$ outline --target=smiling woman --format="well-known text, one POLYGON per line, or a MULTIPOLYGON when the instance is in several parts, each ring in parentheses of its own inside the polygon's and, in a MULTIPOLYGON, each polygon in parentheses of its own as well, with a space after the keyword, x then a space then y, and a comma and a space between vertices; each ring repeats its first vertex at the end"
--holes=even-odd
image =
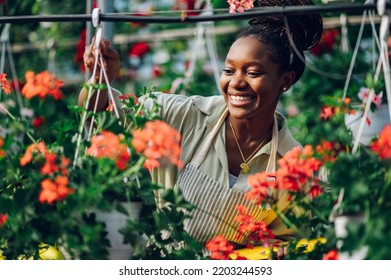
MULTIPOLYGON (((277 160, 294 147, 301 146, 292 137, 285 123, 285 118, 276 109, 280 96, 299 80, 304 70, 303 52, 310 49, 320 40, 322 32, 322 18, 317 14, 286 16, 267 16, 250 20, 250 26, 240 34, 229 50, 221 76, 220 81, 222 96, 211 97, 174 95, 159 93, 155 95, 160 106, 159 113, 163 120, 180 132, 182 149, 180 159, 184 168, 176 167, 155 168, 150 170, 153 181, 168 188, 179 188, 186 200, 195 205, 191 219, 186 220, 185 230, 200 242, 205 243, 214 237, 222 235, 238 249, 249 243, 272 244, 277 240, 291 239, 295 234, 294 229, 285 226, 277 213, 267 207, 260 207, 245 198, 245 194, 250 188, 248 181, 249 175, 264 171, 272 172, 276 170, 277 160), (238 203, 242 205, 248 214, 261 223, 262 239, 254 240, 245 234, 237 235, 239 223, 236 219, 238 203)), ((119 65, 117 52, 112 49, 108 41, 104 40, 100 46, 101 52, 105 59, 108 76, 114 77, 119 65)), ((270 0, 260 1, 262 6, 284 6, 313 5, 311 0, 270 0)), ((85 50, 85 64, 89 69, 93 69, 95 59, 93 45, 85 50)), ((278 207, 283 212, 287 205, 287 194, 280 193, 278 207)), ((100 95, 98 103, 103 111, 108 105, 108 93, 100 95)), ((147 108, 152 101, 140 98, 147 108)), ((83 89, 79 100, 84 101, 86 93, 83 89)), ((161 203, 159 196, 157 192, 157 200, 161 203)), ((120 101, 116 105, 120 108, 120 101)))

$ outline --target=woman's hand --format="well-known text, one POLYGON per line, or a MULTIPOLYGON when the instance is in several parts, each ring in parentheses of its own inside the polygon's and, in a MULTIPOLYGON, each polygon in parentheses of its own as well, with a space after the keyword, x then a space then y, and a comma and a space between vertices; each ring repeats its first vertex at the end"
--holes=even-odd
MULTIPOLYGON (((83 55, 83 59, 86 67, 93 74, 93 70, 96 56, 100 52, 102 54, 103 62, 103 66, 106 71, 110 84, 117 76, 119 71, 120 62, 119 61, 119 55, 117 51, 113 49, 108 39, 103 38, 101 42, 97 53, 95 46, 95 38, 93 38, 91 45, 87 46, 83 55)), ((102 90, 99 96, 99 100, 96 100, 97 96, 93 94, 90 100, 87 110, 93 110, 95 106, 95 103, 97 103, 96 110, 101 111, 105 110, 109 104, 108 99, 107 90, 102 90)), ((79 93, 78 106, 84 106, 85 104, 88 93, 88 91, 83 87, 79 93)), ((96 73, 95 77, 91 78, 87 83, 98 83, 99 81, 100 73, 102 65, 101 65, 100 61, 98 61, 96 73)), ((102 79, 102 83, 106 83, 104 77, 102 79)))
MULTIPOLYGON (((92 40, 92 45, 86 46, 83 57, 84 63, 87 68, 92 74, 96 57, 95 56, 100 53, 102 54, 103 62, 103 66, 106 71, 110 83, 117 77, 119 70, 120 64, 118 52, 112 47, 110 42, 107 38, 103 38, 99 46, 98 53, 95 47, 95 36, 92 40)), ((98 63, 95 77, 94 78, 95 82, 99 82, 100 71, 102 66, 99 60, 98 63)), ((104 76, 101 81, 104 83, 104 76)))

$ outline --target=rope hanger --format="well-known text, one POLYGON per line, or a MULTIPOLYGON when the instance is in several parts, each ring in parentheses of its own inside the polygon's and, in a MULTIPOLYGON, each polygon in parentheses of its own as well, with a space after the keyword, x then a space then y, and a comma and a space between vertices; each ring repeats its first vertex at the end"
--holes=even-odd
MULTIPOLYGON (((94 67, 92 72, 91 77, 96 77, 97 72, 98 64, 100 64, 99 84, 102 84, 102 80, 104 79, 104 82, 107 86, 107 90, 110 102, 115 105, 115 100, 107 73, 103 66, 104 64, 103 57, 100 51, 100 45, 102 40, 103 32, 103 27, 101 23, 100 18, 101 11, 99 8, 95 8, 92 13, 92 23, 95 29, 96 29, 94 39, 95 37, 94 46, 95 56, 94 67)), ((76 166, 80 148, 83 131, 87 120, 87 113, 90 101, 92 97, 93 93, 93 87, 89 85, 88 92, 86 102, 79 128, 75 154, 74 161, 73 165, 76 166)), ((94 114, 87 130, 87 140, 89 141, 92 134, 93 127, 94 121, 94 114)), ((97 113, 97 107, 101 91, 100 87, 97 91, 97 97, 94 105, 93 114, 97 113)), ((116 117, 119 121, 119 125, 121 122, 119 112, 117 106, 113 106, 116 117)))

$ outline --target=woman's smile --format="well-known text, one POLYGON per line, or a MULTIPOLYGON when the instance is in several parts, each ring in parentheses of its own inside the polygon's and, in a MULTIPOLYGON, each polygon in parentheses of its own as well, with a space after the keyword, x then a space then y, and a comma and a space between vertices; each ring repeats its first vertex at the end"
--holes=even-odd
POLYGON ((236 106, 236 107, 249 105, 249 104, 254 102, 257 98, 256 96, 247 94, 240 94, 242 95, 236 94, 228 94, 230 98, 229 99, 230 102, 232 106, 236 106))

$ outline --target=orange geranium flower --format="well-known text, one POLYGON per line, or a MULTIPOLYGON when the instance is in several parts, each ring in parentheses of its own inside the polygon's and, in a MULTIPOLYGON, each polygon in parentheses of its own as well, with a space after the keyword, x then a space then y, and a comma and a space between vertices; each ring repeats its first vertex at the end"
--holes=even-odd
POLYGON ((33 154, 36 153, 46 154, 47 152, 47 148, 44 142, 39 142, 36 144, 34 143, 28 146, 24 155, 20 158, 20 162, 21 166, 24 166, 32 161, 33 157, 33 154))
POLYGON ((372 151, 376 154, 378 154, 381 159, 391 159, 391 125, 387 124, 379 134, 379 138, 371 143, 370 147, 372 151))
POLYGON ((59 80, 53 75, 51 75, 47 70, 40 73, 36 74, 32 71, 27 71, 25 75, 26 83, 23 87, 21 92, 25 97, 29 99, 35 96, 42 98, 46 97, 47 95, 51 95, 56 100, 64 98, 64 96, 60 89, 63 84, 63 82, 59 80))
POLYGON ((3 89, 6 94, 10 94, 11 93, 11 89, 10 85, 7 80, 6 78, 7 74, 3 73, 1 73, 0 76, 0 82, 3 89))
POLYGON ((228 260, 231 253, 233 253, 233 245, 229 243, 229 241, 225 239, 223 235, 217 235, 217 236, 213 238, 213 239, 206 243, 206 249, 210 251, 211 253, 210 257, 211 259, 222 260, 228 260))
POLYGON ((47 179, 43 180, 41 183, 42 190, 41 191, 38 198, 41 203, 46 203, 51 204, 56 201, 65 199, 68 195, 73 193, 75 191, 71 188, 68 188, 67 186, 69 182, 68 178, 64 176, 57 176, 54 181, 47 179))
POLYGON ((144 168, 151 169, 171 163, 180 167, 184 166, 180 159, 180 154, 181 150, 180 146, 181 136, 178 132, 166 123, 159 120, 155 120, 153 121, 147 122, 145 128, 141 130, 135 130, 133 133, 133 137, 132 144, 138 153, 142 153, 146 158, 144 165, 144 168))
POLYGON ((45 159, 46 159, 45 163, 41 168, 41 174, 45 174, 48 175, 58 171, 59 169, 57 165, 56 164, 57 155, 55 153, 47 152, 45 154, 45 159))
POLYGON ((28 146, 24 155, 20 158, 20 162, 21 166, 25 166, 32 161, 35 154, 37 155, 39 154, 43 156, 45 160, 40 169, 41 174, 46 175, 50 175, 56 172, 60 171, 64 175, 68 175, 67 167, 70 161, 66 157, 62 157, 58 161, 58 155, 48 150, 44 142, 40 142, 36 144, 34 143, 28 146))
POLYGON ((126 168, 130 158, 130 153, 127 145, 121 142, 121 137, 109 131, 102 131, 101 134, 91 137, 91 146, 87 150, 87 154, 92 156, 96 158, 108 158, 115 161, 118 169, 123 170, 126 168))

